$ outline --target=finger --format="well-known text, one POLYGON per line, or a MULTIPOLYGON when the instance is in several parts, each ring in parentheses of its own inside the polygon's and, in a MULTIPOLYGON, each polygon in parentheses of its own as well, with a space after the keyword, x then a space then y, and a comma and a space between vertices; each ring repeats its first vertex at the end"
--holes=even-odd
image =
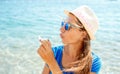
POLYGON ((42 44, 43 40, 39 40, 41 46, 43 44, 43 42, 42 44))
MULTIPOLYGON (((40 51, 40 56, 45 62, 51 58, 48 58, 52 55, 46 54, 48 53, 43 50, 40 51)), ((43 49, 44 49, 44 48, 43 47, 43 49)))
POLYGON ((43 58, 45 55, 44 47, 42 45, 39 49, 38 47, 38 54, 43 58))
POLYGON ((48 42, 48 44, 51 48, 51 43, 49 39, 48 42))
POLYGON ((38 52, 42 51, 40 52, 45 52, 45 49, 42 44, 38 49, 38 52))
POLYGON ((41 45, 42 51, 45 55, 46 51, 46 48, 42 45, 44 44, 41 45))
POLYGON ((45 54, 53 53, 51 49, 51 44, 49 40, 43 40, 45 41, 40 41, 42 42, 42 46, 45 48, 44 51, 45 52, 47 52, 45 54))
POLYGON ((48 45, 48 40, 41 40, 40 42, 44 45, 48 45))
POLYGON ((42 40, 42 44, 46 51, 47 50, 49 49, 49 45, 48 40, 44 40, 43 42, 42 40))
POLYGON ((45 44, 46 46, 45 40, 40 40, 40 47, 41 47, 45 48, 44 51, 45 49, 46 51, 45 44))
POLYGON ((40 52, 41 54, 41 50, 43 50, 41 47, 43 46, 40 46, 37 51, 39 55, 40 52))
POLYGON ((42 53, 41 48, 38 48, 37 52, 39 55, 40 57, 42 53))

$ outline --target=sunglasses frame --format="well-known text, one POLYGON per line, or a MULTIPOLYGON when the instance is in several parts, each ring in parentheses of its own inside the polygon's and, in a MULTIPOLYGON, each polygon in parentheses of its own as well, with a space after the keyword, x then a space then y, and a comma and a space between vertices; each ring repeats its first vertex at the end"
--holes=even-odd
POLYGON ((61 24, 62 28, 64 25, 65 30, 70 30, 70 27, 74 28, 83 29, 84 27, 83 26, 79 26, 76 24, 72 25, 74 24, 69 24, 68 22, 62 21, 61 24))

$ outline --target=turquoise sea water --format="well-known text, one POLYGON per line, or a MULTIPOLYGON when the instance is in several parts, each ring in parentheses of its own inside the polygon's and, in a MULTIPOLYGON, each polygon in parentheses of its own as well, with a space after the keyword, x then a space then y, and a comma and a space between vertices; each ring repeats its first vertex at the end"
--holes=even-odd
POLYGON ((60 22, 61 22, 60 16, 65 17, 64 12, 63 14, 64 9, 71 10, 76 8, 82 5, 87 5, 91 7, 95 12, 98 17, 100 22, 99 27, 99 29, 96 34, 96 40, 92 41, 92 45, 93 51, 99 55, 102 59, 102 68, 100 72, 100 74, 120 74, 120 22, 119 24, 120 18, 120 0, 19 0, 21 1, 15 0, 0 0, 0 74, 41 74, 44 62, 41 59, 38 55, 36 51, 39 46, 38 35, 41 35, 42 37, 49 38, 52 43, 53 46, 61 44, 61 41, 59 35, 60 22))

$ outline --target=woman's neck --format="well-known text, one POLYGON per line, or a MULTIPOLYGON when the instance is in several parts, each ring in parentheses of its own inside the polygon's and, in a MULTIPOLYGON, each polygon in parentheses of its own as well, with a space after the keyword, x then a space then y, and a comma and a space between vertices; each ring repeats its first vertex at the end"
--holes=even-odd
POLYGON ((83 43, 81 42, 82 43, 78 42, 80 43, 74 43, 67 45, 65 45, 64 52, 65 50, 65 54, 66 54, 70 57, 76 59, 78 59, 80 54, 82 53, 83 43))

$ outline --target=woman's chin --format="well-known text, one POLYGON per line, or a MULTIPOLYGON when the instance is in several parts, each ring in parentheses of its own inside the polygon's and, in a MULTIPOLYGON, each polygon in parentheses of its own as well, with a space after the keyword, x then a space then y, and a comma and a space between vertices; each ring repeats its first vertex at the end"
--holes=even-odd
POLYGON ((69 40, 68 42, 65 38, 61 38, 63 44, 69 44, 69 40))
POLYGON ((62 38, 62 43, 65 44, 66 43, 62 38))
POLYGON ((63 41, 62 39, 62 43, 65 45, 69 43, 67 41, 63 41))

